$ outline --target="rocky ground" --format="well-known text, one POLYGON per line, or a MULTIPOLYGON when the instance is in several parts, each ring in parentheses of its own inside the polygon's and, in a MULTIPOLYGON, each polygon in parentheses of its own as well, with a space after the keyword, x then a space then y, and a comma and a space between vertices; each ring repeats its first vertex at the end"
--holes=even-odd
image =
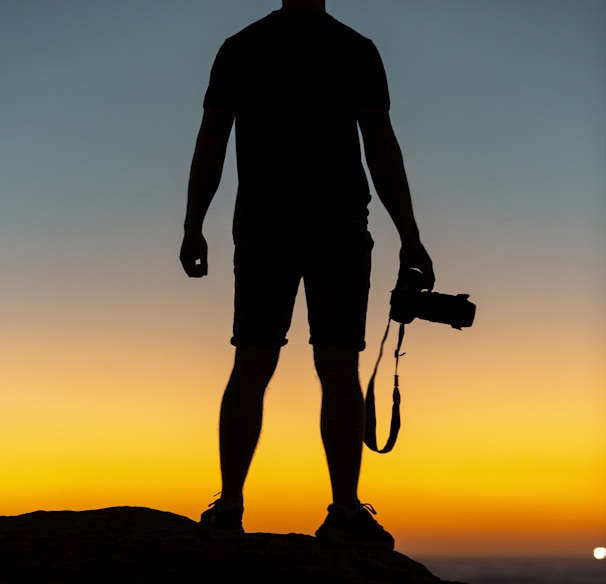
POLYGON ((260 533, 247 534, 242 540, 226 543, 202 543, 196 536, 196 523, 182 516, 145 508, 118 507, 92 511, 35 512, 15 517, 0 517, 0 584, 102 584, 141 583, 150 584, 213 583, 364 584, 449 584, 432 575, 424 566, 396 552, 327 546, 310 536, 295 534, 284 535, 260 533))

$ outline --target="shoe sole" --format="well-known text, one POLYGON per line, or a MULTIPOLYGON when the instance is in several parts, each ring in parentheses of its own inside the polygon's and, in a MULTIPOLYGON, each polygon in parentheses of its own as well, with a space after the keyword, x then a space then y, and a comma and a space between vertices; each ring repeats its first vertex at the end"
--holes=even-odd
POLYGON ((317 530, 315 534, 316 538, 323 542, 346 546, 351 546, 384 549, 390 551, 394 550, 394 544, 392 543, 365 538, 331 528, 325 527, 317 530))
POLYGON ((215 529, 198 524, 198 535, 200 539, 213 542, 218 542, 234 540, 242 538, 245 534, 244 528, 220 529, 215 529))

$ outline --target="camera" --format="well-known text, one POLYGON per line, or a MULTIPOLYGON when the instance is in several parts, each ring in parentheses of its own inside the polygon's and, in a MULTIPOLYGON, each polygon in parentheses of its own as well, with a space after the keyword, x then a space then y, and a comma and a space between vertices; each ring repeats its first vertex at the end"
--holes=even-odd
POLYGON ((390 319, 403 324, 408 324, 416 318, 438 323, 448 324, 452 327, 459 330, 464 327, 470 327, 475 319, 476 305, 468 300, 469 294, 450 295, 432 292, 422 289, 421 279, 422 273, 413 268, 401 268, 395 288, 391 293, 390 308, 390 319))

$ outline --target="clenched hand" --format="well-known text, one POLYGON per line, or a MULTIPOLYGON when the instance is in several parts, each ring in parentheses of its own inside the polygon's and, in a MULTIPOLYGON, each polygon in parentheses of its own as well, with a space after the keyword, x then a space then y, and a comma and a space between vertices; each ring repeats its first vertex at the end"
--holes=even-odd
POLYGON ((196 278, 200 278, 208 274, 208 258, 207 260, 208 248, 207 243, 204 237, 200 232, 193 235, 185 234, 180 251, 180 260, 184 270, 189 277, 196 278))

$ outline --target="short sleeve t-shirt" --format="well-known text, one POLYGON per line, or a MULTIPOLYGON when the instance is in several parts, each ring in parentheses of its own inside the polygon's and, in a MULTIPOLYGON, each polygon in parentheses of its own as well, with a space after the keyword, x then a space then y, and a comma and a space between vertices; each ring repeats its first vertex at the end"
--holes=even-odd
POLYGON ((362 163, 356 116, 357 107, 389 108, 390 103, 386 76, 379 53, 371 41, 322 11, 288 11, 283 9, 275 11, 226 40, 220 49, 213 65, 204 103, 204 107, 228 109, 236 114, 236 150, 239 182, 234 221, 235 239, 257 233, 291 232, 298 229, 343 231, 353 226, 366 225, 370 196, 368 183, 362 163))

